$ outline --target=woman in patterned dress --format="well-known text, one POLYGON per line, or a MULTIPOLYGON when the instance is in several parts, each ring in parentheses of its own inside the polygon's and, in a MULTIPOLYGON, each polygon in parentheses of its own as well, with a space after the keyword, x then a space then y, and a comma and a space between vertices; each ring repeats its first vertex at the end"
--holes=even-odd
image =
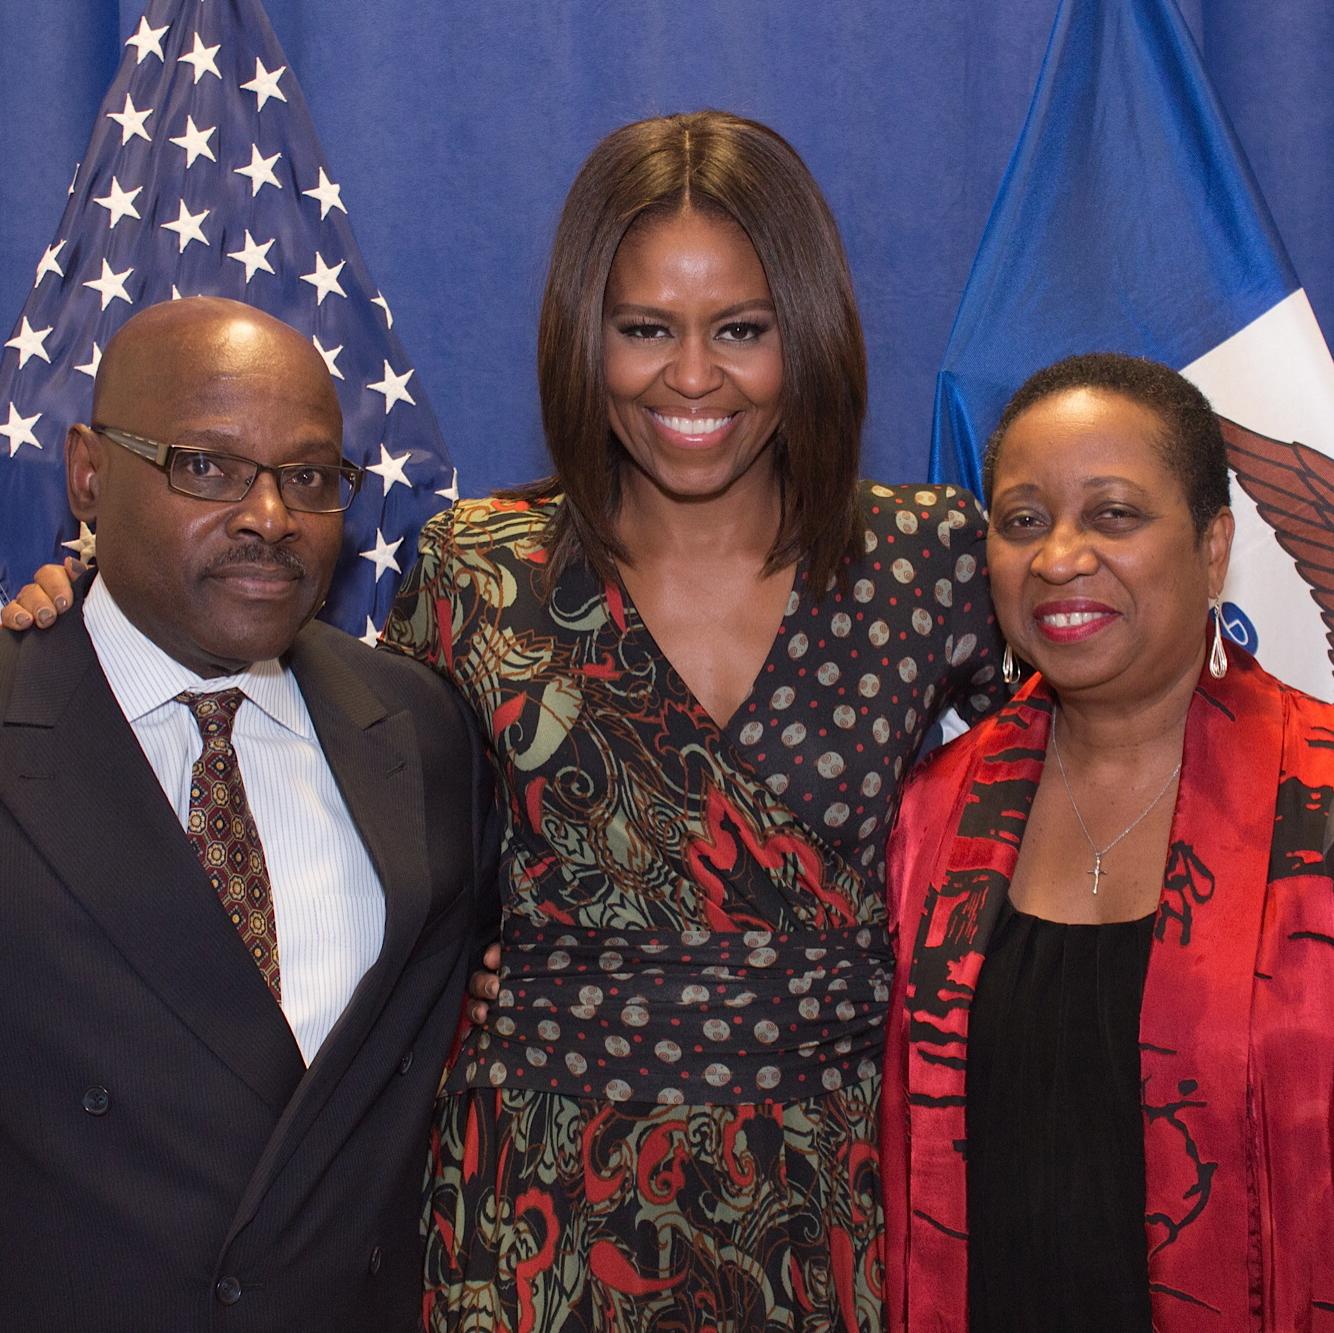
POLYGON ((756 123, 711 111, 640 122, 609 135, 578 174, 559 224, 539 329, 540 392, 554 478, 511 495, 461 503, 428 525, 384 640, 451 675, 491 738, 502 791, 503 982, 487 1028, 467 1032, 441 1095, 434 1138, 425 1314, 432 1330, 880 1329, 883 1256, 876 1124, 885 1005, 891 976, 879 851, 901 778, 929 722, 950 703, 968 716, 989 707, 997 688, 995 643, 982 563, 984 526, 972 497, 948 487, 886 487, 857 482, 866 361, 846 263, 831 213, 802 162, 780 137, 756 123))

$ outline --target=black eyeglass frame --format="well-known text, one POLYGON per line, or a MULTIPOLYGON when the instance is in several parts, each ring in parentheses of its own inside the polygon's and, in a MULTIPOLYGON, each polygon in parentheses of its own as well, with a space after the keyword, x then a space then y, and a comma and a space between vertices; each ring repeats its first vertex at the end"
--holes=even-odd
POLYGON ((150 463, 166 475, 169 488, 176 493, 211 503, 236 503, 245 498, 260 473, 272 474, 284 505, 293 512, 314 513, 345 513, 356 497, 364 480, 365 470, 344 458, 336 465, 305 463, 266 465, 241 455, 198 447, 165 444, 116 428, 93 423, 91 429, 121 447, 150 463), (181 487, 172 478, 172 464, 175 456, 186 454, 225 459, 244 464, 253 470, 240 495, 228 498, 201 495, 181 487), (325 467, 334 466, 351 488, 345 502, 333 508, 313 509, 291 504, 284 493, 283 477, 313 467, 325 467))

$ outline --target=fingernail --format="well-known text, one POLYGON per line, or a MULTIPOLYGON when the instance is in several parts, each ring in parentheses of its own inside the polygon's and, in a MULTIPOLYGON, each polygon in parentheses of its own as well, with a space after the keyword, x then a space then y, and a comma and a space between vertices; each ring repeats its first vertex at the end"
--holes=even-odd
POLYGON ((22 628, 28 626, 31 621, 31 617, 26 611, 15 611, 14 620, 16 626, 22 628))
POLYGON ((54 619, 54 612, 47 610, 43 610, 38 613, 37 618, 39 625, 46 626, 51 624, 54 619))
POLYGON ((67 598, 63 596, 58 596, 55 600, 55 605, 58 611, 62 612, 68 609, 69 603, 67 598))

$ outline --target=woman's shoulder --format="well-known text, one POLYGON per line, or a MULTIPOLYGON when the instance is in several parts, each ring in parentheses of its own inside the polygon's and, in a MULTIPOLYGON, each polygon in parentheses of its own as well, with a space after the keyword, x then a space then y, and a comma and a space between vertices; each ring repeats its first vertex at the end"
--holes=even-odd
POLYGON ((1268 677, 1283 699, 1290 716, 1294 719, 1298 730, 1323 749, 1334 749, 1334 703, 1310 694, 1275 677, 1268 677))
POLYGON ((858 486, 858 500, 868 539, 898 536, 913 537, 920 532, 937 534, 943 547, 949 547, 956 542, 973 541, 985 535, 985 519, 978 501, 970 491, 952 484, 912 483, 888 484, 863 479, 858 486))
POLYGON ((911 482, 903 483, 885 483, 870 479, 862 479, 858 484, 858 495, 863 507, 872 507, 914 511, 925 510, 931 513, 947 513, 956 511, 969 515, 981 513, 979 502, 970 490, 950 483, 911 482))
POLYGON ((561 502, 559 494, 534 498, 520 498, 502 493, 479 498, 457 500, 453 507, 455 533, 501 541, 511 540, 520 535, 542 530, 557 511, 561 502))
POLYGON ((984 589, 980 597, 955 598, 954 584, 966 592, 970 584, 983 585, 973 577, 983 568, 986 522, 972 492, 949 484, 914 483, 889 485, 863 480, 858 492, 863 534, 861 555, 853 557, 851 574, 871 586, 884 584, 892 591, 898 585, 913 584, 935 590, 940 608, 965 601, 983 617, 990 616, 990 605, 984 589))
POLYGON ((1226 643, 1229 665, 1228 676, 1221 685, 1212 685, 1202 673, 1200 683, 1202 689, 1226 696, 1230 693, 1228 688, 1234 676, 1250 689, 1269 693, 1280 701, 1288 720, 1287 725, 1301 732, 1309 732, 1323 736, 1326 748, 1334 749, 1334 703, 1308 693, 1276 676, 1257 660, 1251 652, 1228 639, 1226 643))
POLYGON ((435 548, 443 553, 472 554, 492 553, 502 557, 507 551, 519 556, 530 556, 533 550, 540 547, 548 524, 561 502, 558 496, 522 500, 501 494, 478 498, 460 498, 449 509, 435 516, 422 528, 422 546, 435 548))

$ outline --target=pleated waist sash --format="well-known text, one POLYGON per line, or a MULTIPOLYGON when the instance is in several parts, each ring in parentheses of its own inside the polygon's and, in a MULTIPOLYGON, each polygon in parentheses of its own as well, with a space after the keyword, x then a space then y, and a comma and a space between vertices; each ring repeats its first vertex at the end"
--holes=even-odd
POLYGON ((826 1094, 879 1073, 893 962, 887 934, 881 926, 779 932, 659 931, 608 932, 559 926, 543 928, 512 917, 506 924, 502 988, 486 1029, 472 1032, 446 1084, 450 1092, 470 1087, 519 1088, 591 1099, 668 1104, 792 1102, 826 1094))

